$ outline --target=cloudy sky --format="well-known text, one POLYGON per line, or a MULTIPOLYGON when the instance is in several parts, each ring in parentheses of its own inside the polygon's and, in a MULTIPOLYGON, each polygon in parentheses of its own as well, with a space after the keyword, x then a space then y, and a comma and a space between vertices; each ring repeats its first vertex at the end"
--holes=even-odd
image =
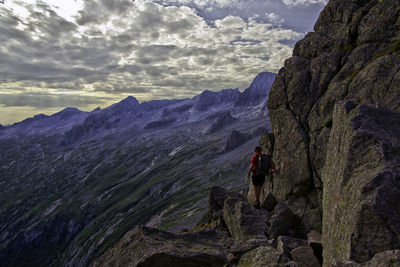
POLYGON ((263 71, 276 72, 282 67, 284 59, 290 56, 295 42, 302 38, 306 32, 311 31, 316 20, 328 0, 125 0, 0 0, 0 123, 6 125, 39 113, 52 114, 70 105, 85 110, 91 110, 98 106, 105 107, 130 95, 134 96, 140 101, 191 97, 207 89, 215 91, 228 88, 246 88, 257 74, 263 71))

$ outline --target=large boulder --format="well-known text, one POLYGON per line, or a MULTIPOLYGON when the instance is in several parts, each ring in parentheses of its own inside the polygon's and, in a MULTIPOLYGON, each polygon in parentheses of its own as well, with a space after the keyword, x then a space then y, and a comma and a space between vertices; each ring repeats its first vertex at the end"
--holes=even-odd
POLYGON ((290 254, 292 259, 297 263, 299 267, 319 267, 321 266, 318 260, 315 256, 311 247, 305 246, 299 246, 291 251, 290 254))
POLYGON ((396 249, 400 247, 400 177, 400 112, 393 111, 386 108, 363 105, 358 105, 351 101, 337 103, 334 110, 332 129, 330 135, 325 165, 322 174, 322 180, 324 185, 323 204, 323 230, 322 235, 324 262, 328 266, 339 264, 349 260, 363 263, 369 260, 376 254, 383 251, 396 249))
POLYGON ((262 218, 260 212, 248 203, 247 199, 242 194, 229 192, 226 196, 224 203, 223 218, 227 226, 232 237, 236 239, 248 239, 252 238, 261 239, 267 239, 264 232, 266 228, 266 222, 262 218))
POLYGON ((323 261, 323 252, 322 241, 322 237, 320 233, 314 230, 312 230, 307 236, 307 243, 313 250, 315 255, 321 264, 323 261))
POLYGON ((283 203, 279 203, 274 209, 270 221, 269 233, 270 237, 275 238, 282 235, 292 235, 296 232, 298 225, 298 217, 296 217, 288 206, 283 203))
POLYGON ((301 246, 305 246, 307 245, 307 241, 302 239, 295 238, 287 236, 279 236, 277 240, 277 250, 283 253, 288 256, 290 255, 290 251, 291 251, 296 248, 301 246))
POLYGON ((236 266, 239 267, 245 267, 250 266, 254 267, 275 266, 284 266, 283 262, 287 261, 282 253, 270 246, 262 246, 244 254, 241 258, 239 262, 236 266))
POLYGON ((223 210, 225 198, 228 192, 223 188, 218 186, 214 186, 210 191, 209 200, 209 210, 208 214, 212 227, 215 228, 222 226, 224 226, 223 217, 223 210))
POLYGON ((353 261, 346 261, 343 265, 343 266, 348 267, 379 267, 396 266, 400 266, 400 250, 393 250, 391 251, 387 251, 376 254, 371 260, 362 264, 357 263, 353 261))
POLYGON ((218 235, 216 231, 176 235, 168 232, 142 226, 139 226, 127 233, 114 247, 110 249, 94 262, 93 266, 155 266, 164 267, 171 266, 185 266, 190 267, 199 266, 211 266, 220 267, 227 263, 229 259, 225 251, 231 242, 229 238, 218 235))

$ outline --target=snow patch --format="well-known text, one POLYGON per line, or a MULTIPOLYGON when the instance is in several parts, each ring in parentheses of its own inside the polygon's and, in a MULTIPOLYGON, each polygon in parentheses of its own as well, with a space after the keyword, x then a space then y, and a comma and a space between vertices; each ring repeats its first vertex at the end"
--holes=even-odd
POLYGON ((173 157, 174 156, 180 151, 184 148, 186 147, 186 145, 182 145, 176 148, 172 151, 169 153, 169 156, 173 157))
POLYGON ((60 205, 61 205, 62 202, 61 199, 57 199, 59 200, 54 201, 49 208, 46 209, 42 214, 42 216, 46 216, 50 214, 60 205))

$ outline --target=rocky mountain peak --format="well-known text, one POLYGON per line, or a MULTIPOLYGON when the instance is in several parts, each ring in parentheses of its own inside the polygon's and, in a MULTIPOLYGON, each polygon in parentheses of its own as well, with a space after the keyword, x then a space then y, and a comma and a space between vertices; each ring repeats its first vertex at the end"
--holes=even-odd
POLYGON ((226 89, 219 92, 214 92, 207 90, 206 90, 199 95, 194 97, 195 104, 195 108, 198 110, 206 110, 210 107, 218 104, 227 103, 232 103, 236 101, 239 97, 240 95, 239 89, 226 89))
POLYGON ((97 107, 93 110, 90 112, 96 112, 101 111, 101 109, 99 105, 98 107, 97 107))
POLYGON ((267 72, 263 72, 258 74, 252 82, 250 86, 242 93, 240 97, 235 104, 237 106, 255 106, 267 100, 269 92, 266 88, 270 88, 277 74, 267 72))
POLYGON ((80 115, 78 114, 86 113, 76 108, 71 107, 67 107, 61 111, 52 115, 51 117, 56 117, 60 119, 65 119, 75 115, 80 115))
POLYGON ((132 96, 128 96, 128 97, 113 105, 108 108, 111 109, 116 112, 122 113, 131 112, 135 110, 139 105, 139 104, 138 100, 134 97, 132 96))

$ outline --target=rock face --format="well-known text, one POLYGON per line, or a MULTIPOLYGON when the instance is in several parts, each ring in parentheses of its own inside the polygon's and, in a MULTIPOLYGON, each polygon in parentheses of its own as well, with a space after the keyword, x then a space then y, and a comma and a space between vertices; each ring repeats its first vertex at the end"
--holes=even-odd
POLYGON ((195 108, 202 111, 206 110, 210 107, 217 104, 233 102, 237 101, 240 95, 240 93, 238 89, 226 89, 228 90, 223 90, 220 92, 212 92, 207 90, 195 97, 195 108))
POLYGON ((353 99, 358 103, 382 106, 394 110, 400 110, 400 37, 399 0, 386 0, 382 1, 368 0, 331 0, 321 14, 314 28, 315 32, 309 33, 296 44, 292 57, 286 60, 274 82, 269 96, 268 105, 274 140, 273 157, 278 166, 284 162, 284 167, 274 178, 274 195, 278 202, 304 202, 302 221, 305 231, 312 229, 321 229, 322 212, 317 209, 322 206, 322 188, 325 188, 324 179, 322 174, 328 149, 328 145, 333 123, 333 110, 336 102, 353 99))
POLYGON ((297 262, 299 267, 320 267, 320 263, 319 262, 313 253, 313 249, 307 246, 301 246, 294 249, 290 252, 290 254, 293 259, 293 260, 297 262))
POLYGON ((151 228, 141 226, 135 228, 126 234, 117 244, 94 263, 93 266, 162 266, 184 266, 188 267, 197 266, 212 266, 217 267, 222 266, 227 263, 228 259, 225 253, 222 252, 226 249, 223 244, 229 244, 229 240, 222 241, 221 237, 214 232, 202 232, 191 234, 178 235, 151 228))
POLYGON ((226 197, 224 203, 223 217, 226 224, 232 237, 236 239, 256 238, 261 239, 266 238, 264 231, 266 227, 265 222, 261 218, 257 211, 248 203, 246 198, 242 195, 238 193, 229 193, 226 197))
POLYGON ((245 267, 249 266, 256 267, 271 266, 275 266, 284 265, 278 263, 283 263, 284 259, 283 254, 277 250, 272 247, 268 246, 263 246, 248 252, 243 255, 237 266, 238 267, 245 267))
POLYGON ((371 260, 363 264, 358 264, 352 261, 349 261, 344 264, 344 266, 359 267, 380 267, 395 266, 399 266, 400 262, 400 250, 395 250, 391 251, 387 251, 376 254, 371 260))
POLYGON ((229 137, 225 146, 224 151, 230 151, 236 148, 244 143, 248 140, 248 137, 244 134, 241 133, 241 132, 234 130, 229 137))
POLYGON ((324 187, 323 204, 324 217, 323 226, 324 262, 334 265, 347 260, 353 260, 357 262, 366 262, 379 252, 400 248, 400 210, 398 206, 400 198, 400 113, 381 107, 377 108, 365 105, 357 105, 352 101, 338 103, 335 107, 333 117, 333 126, 330 134, 327 157, 322 174, 324 187))
POLYGON ((281 235, 285 235, 291 232, 293 234, 294 234, 298 224, 298 221, 296 217, 292 212, 289 207, 288 207, 283 203, 279 203, 274 209, 273 214, 271 218, 271 221, 269 231, 270 236, 276 238, 281 235))

